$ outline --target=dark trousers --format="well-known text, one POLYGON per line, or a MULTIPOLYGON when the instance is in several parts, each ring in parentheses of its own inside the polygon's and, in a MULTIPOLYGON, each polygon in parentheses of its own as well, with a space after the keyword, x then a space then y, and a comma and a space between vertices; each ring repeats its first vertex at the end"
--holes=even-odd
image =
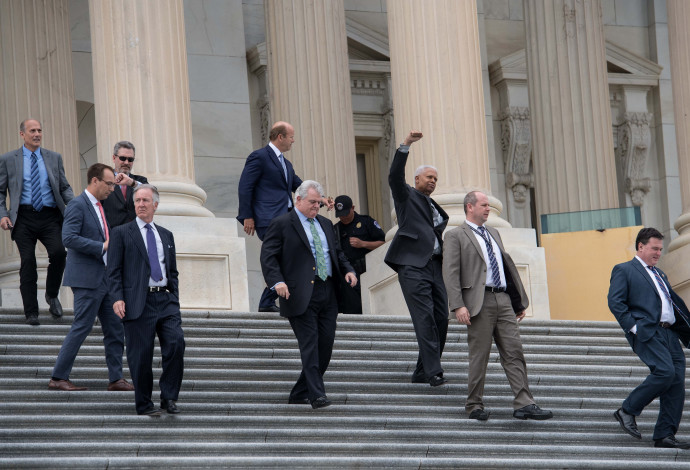
POLYGON ((183 374, 184 366, 183 362, 185 343, 182 329, 179 302, 173 294, 166 291, 147 294, 145 306, 141 316, 136 319, 124 321, 128 364, 135 389, 135 404, 137 413, 140 414, 154 406, 151 398, 153 386, 153 374, 152 370, 155 336, 158 335, 162 359, 162 373, 159 380, 160 396, 161 400, 178 400, 183 374))
POLYGON ((340 290, 341 296, 338 308, 339 312, 346 314, 362 314, 361 287, 359 273, 357 276, 358 281, 356 286, 353 288, 344 280, 342 281, 340 290))
POLYGON ((326 395, 323 377, 330 362, 334 342, 338 312, 334 289, 332 280, 322 281, 317 277, 314 282, 313 292, 305 314, 289 317, 290 324, 298 342, 302 365, 302 371, 290 394, 290 399, 301 400, 307 398, 311 401, 326 395))
POLYGON ((61 240, 62 220, 62 215, 57 208, 45 208, 38 213, 28 208, 20 207, 14 228, 12 232, 12 238, 16 243, 20 256, 20 289, 26 317, 38 315, 37 286, 37 265, 35 253, 36 245, 39 239, 46 249, 49 259, 46 281, 46 292, 49 297, 53 298, 58 296, 66 261, 66 252, 61 240))
POLYGON ((101 323, 107 368, 110 383, 123 378, 122 367, 122 360, 124 348, 124 331, 121 321, 114 312, 112 308, 113 303, 108 293, 106 277, 104 275, 100 287, 93 289, 73 287, 74 301, 74 319, 71 327, 61 346, 53 371, 52 377, 63 380, 69 379, 70 373, 79 350, 84 341, 91 331, 97 316, 101 323))
POLYGON ((660 400, 660 408, 653 436, 655 440, 676 434, 682 415, 685 397, 685 356, 676 334, 671 329, 667 329, 657 326, 655 333, 651 339, 645 342, 639 341, 637 337, 629 333, 632 337, 628 338, 632 344, 633 350, 638 356, 649 368, 651 373, 647 377, 644 382, 634 389, 622 404, 623 411, 638 417, 644 408, 658 396, 660 400))
POLYGON ((441 357, 446 339, 448 327, 448 304, 446 291, 442 275, 442 259, 432 259, 422 269, 411 266, 400 266, 398 270, 398 279, 411 316, 419 348, 418 358, 413 379, 427 380, 436 375, 442 374, 441 357))
MULTIPOLYGON (((275 291, 269 288, 273 286, 268 286, 264 288, 259 303, 259 308, 264 308, 274 306, 277 299, 278 295, 275 291)), ((263 241, 265 235, 268 227, 256 227, 255 229, 258 238, 263 241)))

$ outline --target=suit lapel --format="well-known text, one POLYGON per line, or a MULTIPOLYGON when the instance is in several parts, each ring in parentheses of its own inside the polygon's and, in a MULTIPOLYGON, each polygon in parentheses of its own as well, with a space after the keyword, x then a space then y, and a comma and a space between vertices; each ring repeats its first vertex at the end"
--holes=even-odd
POLYGON ((296 209, 289 213, 292 225, 295 230, 302 241, 311 253, 311 246, 308 239, 303 226, 300 219, 297 214, 296 209))
POLYGON ((335 254, 335 243, 333 231, 326 228, 328 226, 327 221, 329 220, 320 215, 317 215, 317 219, 325 235, 328 244, 330 257, 332 258, 332 262, 335 263, 337 262, 337 258, 335 254))
POLYGON ((15 154, 13 159, 16 171, 17 182, 19 190, 18 194, 20 199, 21 193, 23 189, 23 182, 24 178, 23 165, 24 161, 23 152, 23 146, 15 154))
POLYGON ((51 189, 58 187, 58 185, 56 184, 54 172, 56 165, 56 160, 51 152, 41 148, 41 153, 44 164, 49 182, 51 189))
POLYGON ((148 260, 148 254, 138 225, 136 220, 129 224, 129 229, 130 235, 135 245, 139 250, 141 255, 150 268, 150 264, 148 260))
POLYGON ((485 263, 484 255, 481 247, 471 227, 464 222, 462 227, 465 234, 469 239, 472 244, 475 248, 481 260, 485 263))
POLYGON ((647 272, 647 268, 644 267, 640 261, 634 258, 631 262, 634 267, 651 286, 655 294, 659 297, 659 295, 655 281, 652 280, 650 276, 647 272))
POLYGON ((104 242, 105 240, 105 234, 101 225, 99 218, 93 205, 89 199, 85 190, 80 196, 82 202, 86 207, 87 212, 90 214, 96 227, 98 228, 104 242))
MULTIPOLYGON (((269 146, 267 146, 267 150, 269 154, 269 158, 279 171, 281 177, 281 181, 287 185, 288 185, 285 177, 285 173, 278 157, 273 149, 269 146)), ((287 160, 286 162, 286 169, 287 167, 287 160)))
POLYGON ((168 271, 170 264, 169 243, 167 238, 167 234, 163 231, 161 229, 158 225, 154 224, 157 230, 160 237, 163 248, 165 265, 166 265, 166 277, 170 278, 168 271))

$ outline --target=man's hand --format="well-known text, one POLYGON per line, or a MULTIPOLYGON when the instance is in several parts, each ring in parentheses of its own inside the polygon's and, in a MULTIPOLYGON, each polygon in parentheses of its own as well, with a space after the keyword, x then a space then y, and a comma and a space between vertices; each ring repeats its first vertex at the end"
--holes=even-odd
POLYGON ((518 322, 522 321, 522 320, 525 316, 526 315, 526 311, 524 309, 523 311, 517 314, 516 317, 518 322))
POLYGON ((288 300, 290 295, 289 290, 287 286, 284 282, 279 282, 281 283, 276 284, 274 288, 279 297, 285 298, 285 300, 288 300))
POLYGON ((2 217, 0 220, 0 227, 4 230, 10 230, 12 227, 12 225, 9 217, 5 216, 7 217, 2 217))
POLYGON ((329 211, 333 210, 334 206, 334 202, 333 198, 329 197, 325 197, 323 198, 322 199, 322 204, 327 207, 327 211, 329 211))
POLYGON ((356 237, 350 237, 349 240, 350 245, 355 248, 363 248, 364 246, 364 244, 362 240, 356 237))
POLYGON ((350 286, 354 288, 357 284, 357 279, 356 274, 352 272, 348 272, 345 276, 345 280, 347 281, 350 286))
POLYGON ((109 239, 105 241, 103 245, 103 253, 107 252, 109 245, 109 239))
POLYGON ((471 325, 470 317, 470 313, 466 307, 461 307, 454 310, 456 317, 460 324, 471 325))
POLYGON ((134 180, 128 175, 122 172, 121 172, 116 175, 115 179, 115 183, 118 185, 124 185, 132 187, 136 184, 135 180, 134 180))
POLYGON ((124 318, 125 314, 125 302, 122 300, 117 300, 113 305, 113 309, 115 313, 120 319, 124 318))
POLYGON ((254 219, 252 218, 245 218, 243 222, 244 232, 249 235, 253 236, 255 232, 255 226, 254 219))
POLYGON ((408 146, 417 141, 421 139, 423 136, 422 132, 418 131, 411 131, 407 137, 405 139, 404 144, 408 146))

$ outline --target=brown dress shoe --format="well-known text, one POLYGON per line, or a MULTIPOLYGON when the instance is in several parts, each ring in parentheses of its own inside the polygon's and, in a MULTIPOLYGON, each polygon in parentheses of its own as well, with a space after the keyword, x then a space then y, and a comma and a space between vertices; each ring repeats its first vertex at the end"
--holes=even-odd
POLYGON ((79 387, 75 385, 69 380, 57 380, 51 379, 49 383, 48 388, 52 390, 73 391, 85 391, 88 389, 85 387, 79 387))
POLYGON ((122 378, 114 382, 109 383, 107 390, 110 391, 134 391, 134 386, 128 382, 123 378, 122 378))

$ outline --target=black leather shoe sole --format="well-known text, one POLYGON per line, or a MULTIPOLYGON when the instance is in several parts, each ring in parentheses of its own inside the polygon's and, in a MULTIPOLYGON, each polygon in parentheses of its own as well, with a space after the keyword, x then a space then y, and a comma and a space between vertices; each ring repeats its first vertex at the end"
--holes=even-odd
POLYGON ((676 440, 674 436, 669 436, 662 439, 655 440, 654 448, 669 448, 686 449, 690 449, 690 442, 684 442, 676 440))
POLYGON ((468 418, 481 421, 485 421, 489 419, 490 413, 486 411, 483 409, 475 409, 469 414, 468 418))
POLYGON ((308 405, 311 404, 310 400, 307 398, 301 399, 297 399, 289 398, 288 403, 289 404, 293 405, 300 404, 304 404, 308 405))
POLYGON ((276 306, 270 306, 268 307, 259 307, 258 311, 261 312, 280 312, 280 308, 276 306))
POLYGON ((435 386, 439 386, 444 384, 448 381, 443 377, 437 375, 432 377, 429 381, 430 386, 435 387, 435 386))
POLYGON ((174 402, 162 401, 161 402, 161 410, 166 412, 169 414, 179 414, 181 410, 179 410, 174 402))
POLYGON ((140 413, 139 414, 139 415, 144 416, 159 417, 161 414, 162 409, 154 408, 152 407, 140 413))
POLYGON ((637 439, 641 439, 642 437, 640 432, 638 431, 633 430, 628 428, 624 423, 623 418, 620 414, 620 409, 612 413, 615 418, 619 423, 622 429, 628 434, 637 439))
POLYGON ((320 397, 315 400, 311 403, 312 408, 315 409, 327 407, 331 405, 331 402, 327 397, 323 396, 325 397, 320 397))
POLYGON ((40 325, 40 323, 37 317, 35 316, 31 316, 26 319, 25 323, 29 325, 36 326, 40 325))

